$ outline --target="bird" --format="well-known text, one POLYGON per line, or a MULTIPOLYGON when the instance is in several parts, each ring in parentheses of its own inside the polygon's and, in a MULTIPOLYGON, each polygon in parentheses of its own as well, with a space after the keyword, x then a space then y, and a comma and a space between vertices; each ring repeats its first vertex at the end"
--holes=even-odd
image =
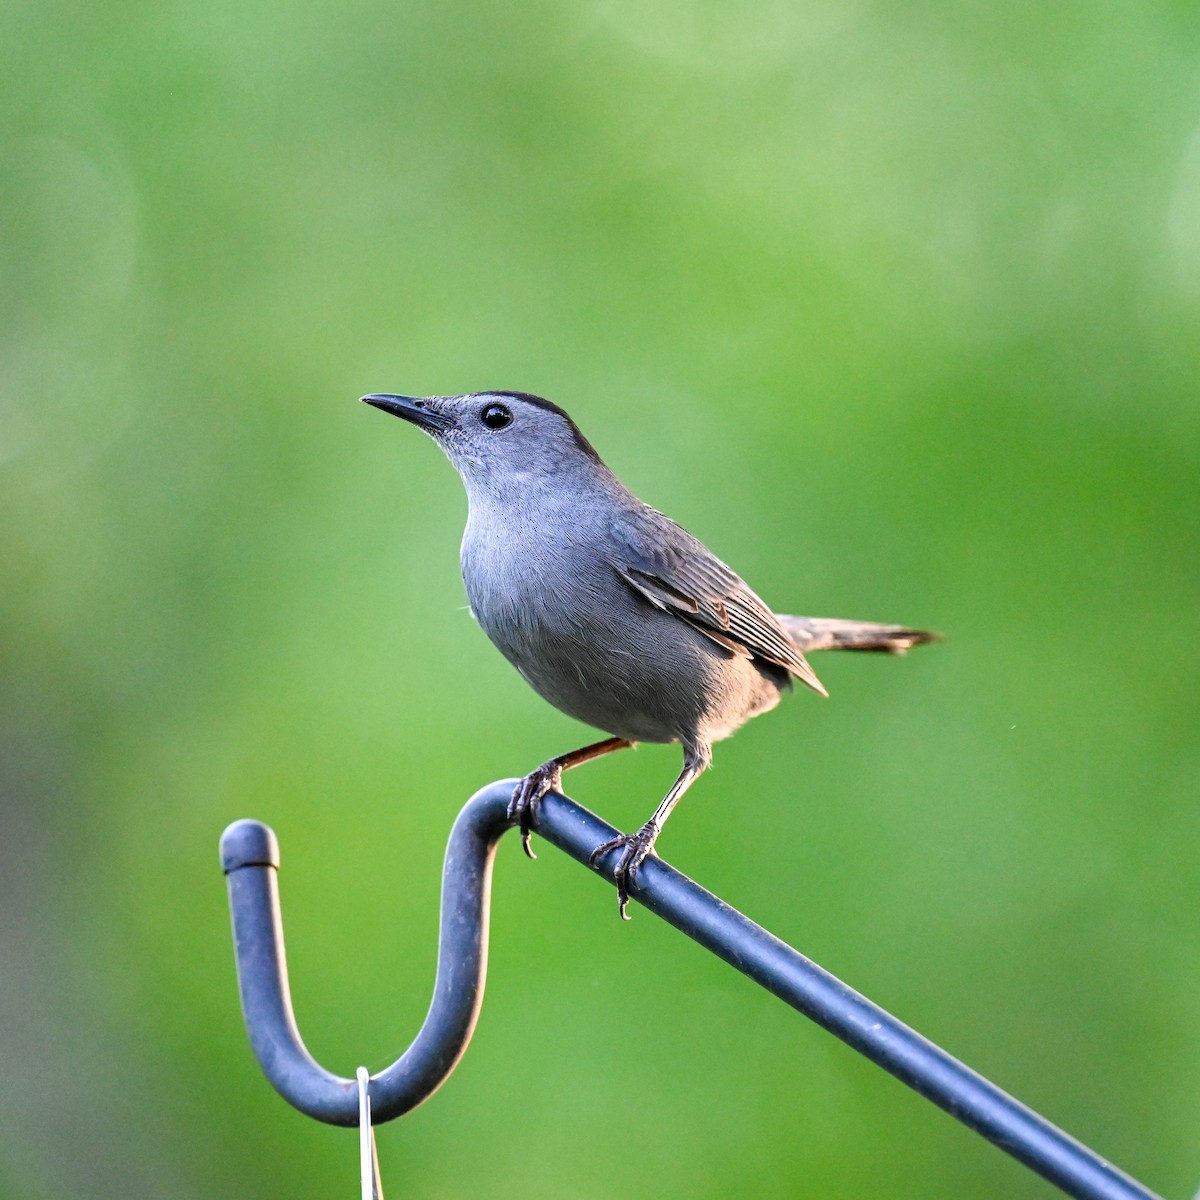
POLYGON ((461 476, 468 498, 468 515, 461 545, 461 572, 471 612, 493 643, 535 691, 560 710, 609 736, 546 761, 518 782, 506 813, 531 858, 530 833, 539 803, 550 790, 560 790, 564 771, 640 742, 680 744, 683 769, 647 822, 634 834, 621 834, 596 848, 591 857, 593 867, 609 852, 620 851, 613 873, 621 918, 628 920, 629 889, 678 801, 711 763, 713 743, 729 737, 751 718, 774 708, 795 680, 822 696, 828 695, 805 655, 825 648, 902 654, 914 646, 939 640, 935 633, 899 625, 776 614, 738 575, 691 533, 640 499, 617 478, 563 407, 539 396, 521 391, 489 391, 458 395, 421 397, 386 393, 362 395, 363 402, 415 425, 434 440, 461 476))

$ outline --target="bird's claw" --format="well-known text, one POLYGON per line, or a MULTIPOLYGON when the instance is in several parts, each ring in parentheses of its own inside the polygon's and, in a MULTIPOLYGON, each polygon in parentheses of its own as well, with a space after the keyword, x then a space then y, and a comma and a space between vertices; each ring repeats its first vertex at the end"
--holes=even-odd
POLYGON ((589 857, 589 866, 595 867, 600 859, 611 850, 620 848, 623 852, 614 870, 613 875, 618 894, 620 919, 628 921, 629 885, 634 882, 639 868, 651 851, 659 831, 648 825, 631 835, 621 834, 597 847, 589 857))
POLYGON ((536 859, 530 840, 532 824, 541 800, 547 792, 558 789, 561 785, 562 769, 557 763, 549 762, 539 767, 519 782, 508 805, 506 816, 508 821, 519 826, 524 853, 531 859, 536 859))

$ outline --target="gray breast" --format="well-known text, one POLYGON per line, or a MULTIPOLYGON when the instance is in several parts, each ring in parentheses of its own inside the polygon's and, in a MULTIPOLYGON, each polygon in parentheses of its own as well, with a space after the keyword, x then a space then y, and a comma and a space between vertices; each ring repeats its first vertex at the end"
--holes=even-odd
POLYGON ((615 735, 650 742, 717 740, 777 701, 783 681, 757 664, 731 655, 673 615, 658 610, 624 584, 611 564, 582 540, 555 545, 549 554, 540 537, 522 538, 520 528, 508 528, 502 536, 478 537, 469 523, 462 550, 463 577, 473 612, 489 637, 538 693, 568 715, 615 735))

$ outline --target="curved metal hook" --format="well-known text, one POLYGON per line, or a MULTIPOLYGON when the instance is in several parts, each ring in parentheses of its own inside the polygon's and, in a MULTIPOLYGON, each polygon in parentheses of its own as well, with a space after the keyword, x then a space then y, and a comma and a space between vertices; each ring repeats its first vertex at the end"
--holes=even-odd
MULTIPOLYGON (((412 1045, 393 1065, 371 1079, 372 1115, 377 1124, 405 1114, 433 1094, 453 1071, 473 1033, 482 1002, 486 971, 492 865, 497 841, 507 827, 506 810, 516 780, 491 785, 477 793, 462 810, 451 831, 443 873, 440 944, 434 993, 426 1020, 412 1045)), ((220 841, 221 866, 227 876, 243 1014, 254 1052, 269 1081, 284 1098, 305 1114, 334 1125, 355 1126, 359 1121, 357 1081, 329 1073, 311 1057, 298 1031, 290 999, 277 882, 279 851, 274 832, 260 821, 242 820, 229 825, 220 841)))
MULTIPOLYGON (((1158 1200, 1155 1194, 706 890, 653 855, 645 861, 629 894, 637 901, 1055 1185, 1080 1200, 1158 1200)), ((395 1063, 369 1081, 374 1120, 377 1124, 404 1114, 428 1098, 448 1078, 467 1046, 482 1002, 486 964, 491 873, 496 843, 509 826, 506 814, 515 779, 486 786, 467 803, 452 828, 444 867, 439 954, 434 994, 426 1020, 412 1045, 395 1063)), ((296 1108, 324 1122, 348 1126, 358 1125, 357 1081, 332 1075, 310 1058, 296 1027, 288 992, 276 878, 279 851, 272 831, 257 821, 239 821, 227 828, 221 842, 222 863, 228 877, 242 1003, 252 1046, 269 1081, 296 1108)), ((616 830, 557 792, 541 801, 532 827, 542 837, 585 865, 596 846, 614 837, 616 830)), ((593 868, 611 882, 619 853, 605 855, 593 868)))

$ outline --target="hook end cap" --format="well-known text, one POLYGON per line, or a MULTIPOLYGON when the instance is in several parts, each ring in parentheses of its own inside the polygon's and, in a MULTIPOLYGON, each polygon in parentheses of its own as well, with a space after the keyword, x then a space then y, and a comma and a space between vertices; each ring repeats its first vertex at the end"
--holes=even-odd
POLYGON ((267 866, 279 868, 280 856, 278 841, 272 829, 262 822, 252 819, 243 819, 234 822, 227 827, 220 839, 220 854, 222 869, 225 874, 250 866, 267 866))

